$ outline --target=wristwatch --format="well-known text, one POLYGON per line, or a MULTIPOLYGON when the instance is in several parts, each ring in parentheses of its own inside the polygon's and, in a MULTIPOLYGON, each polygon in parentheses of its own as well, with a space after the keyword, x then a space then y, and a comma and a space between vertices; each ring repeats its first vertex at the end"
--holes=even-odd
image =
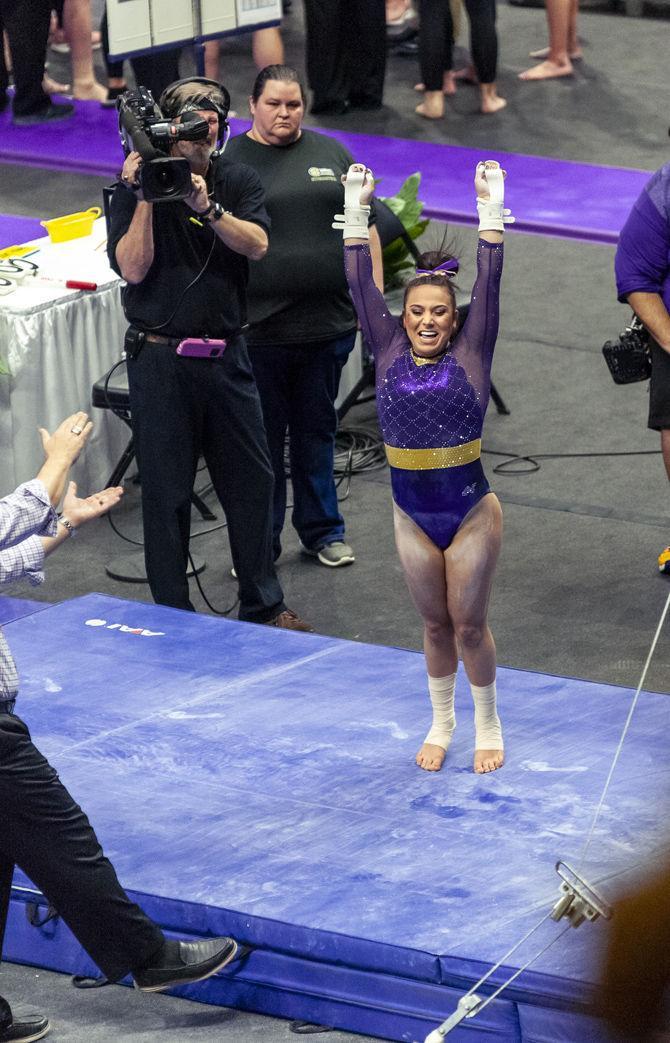
POLYGON ((60 514, 58 516, 58 521, 68 532, 68 537, 71 538, 75 537, 76 533, 76 529, 69 520, 64 515, 60 514))
POLYGON ((220 219, 224 214, 226 212, 221 204, 215 201, 211 201, 208 210, 198 216, 202 219, 211 222, 220 219))

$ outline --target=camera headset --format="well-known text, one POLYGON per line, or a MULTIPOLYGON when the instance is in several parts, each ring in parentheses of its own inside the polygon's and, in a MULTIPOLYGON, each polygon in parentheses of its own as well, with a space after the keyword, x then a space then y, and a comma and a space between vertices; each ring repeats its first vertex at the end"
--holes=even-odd
POLYGON ((188 77, 174 82, 165 89, 159 99, 159 108, 168 119, 175 119, 186 112, 202 110, 215 112, 218 117, 217 147, 216 154, 223 153, 230 134, 228 115, 230 108, 230 94, 220 82, 204 77, 188 77))

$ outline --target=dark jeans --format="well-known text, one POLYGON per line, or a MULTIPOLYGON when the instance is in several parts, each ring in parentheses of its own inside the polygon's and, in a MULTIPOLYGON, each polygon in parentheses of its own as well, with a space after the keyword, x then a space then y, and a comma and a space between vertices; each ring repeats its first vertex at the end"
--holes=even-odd
MULTIPOLYGON (((76 937, 109 980, 118 980, 131 970, 147 965, 162 948, 165 940, 162 932, 124 892, 113 867, 105 856, 86 816, 60 781, 56 772, 32 743, 27 725, 14 714, 0 713, 0 947, 4 935, 14 864, 19 865, 61 915, 76 937)), ((0 1002, 0 1029, 7 1014, 0 1002)))
POLYGON ((181 358, 169 345, 147 342, 136 358, 127 361, 133 429, 141 481, 146 569, 154 601, 182 609, 192 609, 186 577, 191 517, 191 497, 199 456, 203 453, 215 491, 227 518, 231 552, 240 590, 239 618, 263 624, 285 609, 272 558, 272 497, 273 479, 259 399, 244 341, 241 337, 230 344, 221 359, 181 358))
POLYGON ((303 344, 254 344, 249 349, 263 408, 263 413, 275 478, 274 499, 273 543, 275 558, 281 551, 280 536, 284 524, 287 500, 284 455, 285 436, 289 433, 290 472, 294 502, 292 521, 303 544, 311 550, 344 539, 344 522, 339 510, 333 473, 334 447, 337 419, 334 403, 337 396, 342 369, 353 347, 356 334, 352 332, 331 341, 303 344))
MULTIPOLYGON (((453 69, 453 25, 449 0, 421 0, 420 9, 419 59, 422 79, 428 91, 442 90, 443 72, 453 69)), ((497 52, 496 13, 495 0, 464 0, 470 27, 470 44, 473 61, 480 82, 486 84, 495 82, 497 69, 497 52)))
MULTIPOLYGON (((0 25, 7 32, 12 59, 15 90, 13 104, 14 115, 32 115, 46 109, 49 104, 49 97, 42 88, 47 42, 50 22, 51 0, 0 0, 0 25)), ((0 92, 7 88, 7 74, 3 57, 0 61, 0 92)))
POLYGON ((306 35, 305 45, 308 82, 313 92, 313 106, 317 106, 350 99, 382 103, 386 58, 385 0, 304 0, 306 35))

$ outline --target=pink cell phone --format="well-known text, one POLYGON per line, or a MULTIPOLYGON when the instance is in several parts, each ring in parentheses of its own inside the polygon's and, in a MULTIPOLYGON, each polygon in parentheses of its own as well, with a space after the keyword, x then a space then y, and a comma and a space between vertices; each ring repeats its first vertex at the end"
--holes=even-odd
POLYGON ((176 349, 176 353, 182 356, 204 358, 217 358, 221 356, 225 350, 227 343, 226 339, 188 338, 181 341, 176 349))

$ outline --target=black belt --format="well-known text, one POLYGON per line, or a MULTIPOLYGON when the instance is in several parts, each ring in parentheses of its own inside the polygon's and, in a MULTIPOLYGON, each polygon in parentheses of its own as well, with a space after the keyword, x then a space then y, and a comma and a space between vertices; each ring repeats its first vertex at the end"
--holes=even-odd
POLYGON ((9 714, 13 713, 16 701, 16 697, 12 697, 14 698, 0 700, 0 714, 9 714))
MULTIPOLYGON (((145 332, 145 341, 151 343, 163 344, 170 347, 176 348, 184 340, 189 338, 185 336, 181 337, 171 337, 149 332, 145 332)), ((225 334, 223 339, 225 339, 230 343, 239 337, 248 327, 246 326, 225 334)))
POLYGON ((155 343, 164 344, 170 347, 177 347, 184 338, 170 337, 160 335, 151 333, 145 333, 145 341, 155 343))

